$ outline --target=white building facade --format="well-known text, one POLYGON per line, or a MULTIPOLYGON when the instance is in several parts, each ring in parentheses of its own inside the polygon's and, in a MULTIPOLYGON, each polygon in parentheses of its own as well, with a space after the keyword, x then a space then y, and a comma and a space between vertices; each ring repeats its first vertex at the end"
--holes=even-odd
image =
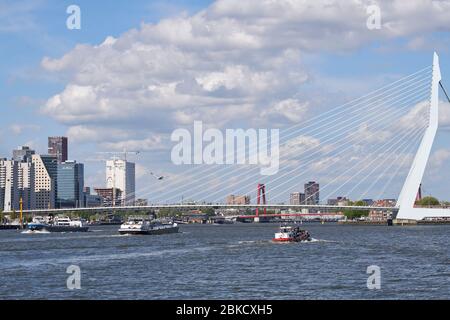
POLYGON ((9 211, 18 210, 20 204, 19 183, 18 185, 19 177, 19 163, 15 161, 11 160, 0 160, 0 208, 4 211, 9 211))
POLYGON ((54 172, 57 165, 56 159, 52 159, 50 156, 32 155, 32 162, 34 165, 35 180, 34 178, 35 208, 38 209, 50 209, 55 208, 55 192, 56 180, 54 176, 54 172))
POLYGON ((23 210, 28 210, 35 209, 36 205, 35 190, 35 175, 34 164, 31 162, 19 162, 18 166, 19 174, 18 181, 19 195, 22 199, 23 206, 23 210))
POLYGON ((106 162, 106 188, 115 188, 121 191, 121 200, 122 205, 127 206, 135 204, 135 164, 124 160, 118 159, 111 159, 106 162))

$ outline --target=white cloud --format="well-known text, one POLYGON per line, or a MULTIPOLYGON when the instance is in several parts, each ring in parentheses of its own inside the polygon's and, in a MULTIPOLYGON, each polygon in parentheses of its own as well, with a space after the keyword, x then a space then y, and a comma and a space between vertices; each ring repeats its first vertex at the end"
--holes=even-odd
POLYGON ((14 133, 12 134, 18 135, 22 134, 25 131, 36 131, 40 130, 40 126, 32 124, 13 124, 10 126, 10 130, 14 133))
POLYGON ((307 151, 312 150, 316 151, 316 147, 317 148, 321 147, 321 143, 319 139, 309 136, 302 135, 296 137, 289 140, 280 147, 280 156, 283 157, 287 154, 289 159, 295 158, 295 157, 303 154, 307 151))
POLYGON ((0 33, 11 33, 28 32, 37 28, 39 26, 33 18, 32 12, 37 9, 41 5, 40 1, 13 1, 5 2, 3 1, 0 5, 0 33))
POLYGON ((414 127, 420 127, 420 125, 424 125, 428 123, 428 118, 427 113, 430 107, 430 101, 423 101, 418 103, 414 106, 404 115, 400 118, 398 123, 400 127, 407 129, 414 127))
POLYGON ((125 130, 103 126, 93 126, 79 125, 77 126, 71 126, 68 130, 66 134, 71 142, 77 143, 94 142, 101 142, 106 140, 111 141, 115 141, 127 139, 131 137, 132 133, 125 130))
POLYGON ((139 141, 150 148, 156 144, 147 138, 151 133, 166 134, 177 127, 189 125, 195 120, 203 120, 207 125, 219 127, 232 126, 238 121, 244 121, 247 126, 267 126, 300 122, 311 108, 308 97, 299 98, 298 92, 311 77, 303 63, 303 54, 352 50, 376 40, 389 40, 401 37, 413 37, 411 45, 418 45, 425 32, 450 30, 450 1, 429 2, 424 0, 404 1, 379 1, 382 17, 382 29, 370 32, 366 26, 367 15, 366 8, 373 1, 301 0, 297 1, 287 0, 220 0, 196 14, 164 19, 155 24, 146 23, 115 38, 109 36, 99 45, 79 45, 59 59, 45 57, 41 64, 45 70, 60 74, 69 81, 64 89, 48 99, 41 111, 72 127, 69 131, 80 138, 84 136, 94 136, 95 127, 128 126, 125 134, 100 135, 95 138, 109 144, 117 141, 110 138, 120 136, 123 142, 133 143, 139 141), (84 134, 79 131, 84 127, 89 131, 84 134))
POLYGON ((450 103, 441 101, 439 105, 439 126, 442 128, 446 129, 450 128, 450 103))
POLYGON ((356 130, 348 135, 355 143, 364 144, 377 143, 381 143, 385 142, 392 136, 392 132, 388 130, 380 130, 376 128, 371 128, 367 122, 360 124, 356 130))
POLYGON ((450 150, 448 149, 439 149, 434 152, 431 156, 429 161, 429 165, 431 170, 437 170, 442 167, 450 157, 450 150))
POLYGON ((339 162, 343 160, 339 157, 323 157, 317 161, 313 162, 310 166, 308 170, 310 170, 316 174, 322 172, 322 171, 329 172, 330 168, 339 163, 339 162))
POLYGON ((143 139, 139 139, 125 140, 118 142, 107 142, 101 143, 101 147, 105 148, 107 150, 114 150, 119 151, 123 150, 146 151, 156 150, 166 148, 168 145, 163 143, 163 137, 159 135, 151 135, 153 136, 143 139))
MULTIPOLYGON (((410 128, 413 126, 417 126, 420 124, 426 124, 428 120, 428 116, 427 114, 430 107, 430 101, 424 101, 417 104, 407 112, 408 113, 401 117, 399 121, 399 125, 404 128, 410 128)), ((448 129, 450 126, 450 103, 441 101, 439 103, 439 127, 443 129, 448 129)))
POLYGON ((286 99, 281 101, 276 102, 272 107, 267 110, 264 110, 261 116, 264 117, 277 116, 281 116, 293 123, 298 123, 304 119, 309 109, 309 102, 303 102, 303 103, 296 99, 286 99))

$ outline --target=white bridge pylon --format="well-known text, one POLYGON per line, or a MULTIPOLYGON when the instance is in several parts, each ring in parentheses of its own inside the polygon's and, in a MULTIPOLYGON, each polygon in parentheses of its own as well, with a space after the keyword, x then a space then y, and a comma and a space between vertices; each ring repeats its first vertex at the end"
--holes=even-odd
POLYGON ((399 210, 397 215, 397 219, 421 220, 425 218, 442 217, 450 217, 450 209, 418 208, 414 208, 417 193, 422 182, 423 177, 431 151, 438 127, 439 117, 439 84, 441 80, 441 76, 439 64, 439 58, 435 51, 433 59, 431 92, 429 116, 429 123, 421 142, 408 175, 406 179, 396 205, 399 210))

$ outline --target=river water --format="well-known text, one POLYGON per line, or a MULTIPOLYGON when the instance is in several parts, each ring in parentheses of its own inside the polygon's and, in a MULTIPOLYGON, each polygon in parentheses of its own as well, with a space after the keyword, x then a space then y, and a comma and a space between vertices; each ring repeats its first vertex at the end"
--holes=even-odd
POLYGON ((117 233, 117 226, 91 227, 88 233, 25 234, 18 231, 0 231, 0 299, 450 299, 450 226, 344 226, 331 223, 322 225, 313 223, 303 225, 316 240, 308 243, 275 244, 270 241, 278 226, 274 224, 255 224, 213 225, 180 225, 180 233, 156 236, 122 236, 117 233), (81 289, 69 290, 66 283, 70 274, 65 272, 70 265, 80 266, 81 274, 81 289), (380 267, 380 289, 369 290, 367 286, 367 267, 373 265, 380 267))

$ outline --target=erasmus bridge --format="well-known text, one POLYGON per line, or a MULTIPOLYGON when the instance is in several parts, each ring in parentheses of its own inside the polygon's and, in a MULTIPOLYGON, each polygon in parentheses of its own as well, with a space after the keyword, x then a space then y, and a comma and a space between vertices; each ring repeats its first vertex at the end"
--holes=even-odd
POLYGON ((224 209, 256 209, 256 218, 259 209, 290 209, 294 210, 311 209, 316 211, 337 212, 343 210, 382 210, 392 212, 397 219, 414 220, 433 218, 450 217, 450 209, 415 207, 416 198, 422 182, 439 124, 439 94, 440 88, 447 95, 442 85, 438 54, 434 53, 433 64, 368 94, 287 129, 280 140, 280 172, 269 178, 258 177, 257 169, 247 166, 210 166, 192 167, 179 179, 145 187, 135 193, 140 195, 151 194, 156 203, 144 206, 125 206, 24 210, 23 213, 42 214, 84 211, 100 212, 165 209, 201 209, 205 208, 224 209), (400 182, 400 189, 395 206, 343 206, 319 204, 305 204, 291 205, 274 203, 295 190, 294 184, 303 178, 315 176, 323 172, 320 192, 330 196, 359 193, 357 199, 363 199, 370 195, 377 195, 379 199, 400 182), (256 185, 255 180, 266 179, 264 185, 269 188, 268 192, 258 189, 257 204, 234 205, 223 204, 224 194, 250 194, 256 185), (209 198, 200 204, 177 202, 181 193, 189 199, 196 199, 207 194, 209 198))

